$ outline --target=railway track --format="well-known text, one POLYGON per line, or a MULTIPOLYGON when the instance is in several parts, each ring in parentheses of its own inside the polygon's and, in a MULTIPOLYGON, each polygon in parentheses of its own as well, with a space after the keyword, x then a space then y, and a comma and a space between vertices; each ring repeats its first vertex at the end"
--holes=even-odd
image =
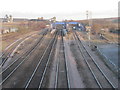
POLYGON ((56 69, 56 75, 55 79, 54 88, 70 88, 69 78, 68 73, 68 67, 67 62, 66 58, 67 60, 65 52, 65 46, 63 38, 63 33, 61 30, 61 36, 60 43, 59 52, 58 56, 59 55, 58 57, 56 69))
POLYGON ((24 38, 21 38, 17 40, 8 46, 4 51, 0 57, 0 60, 2 60, 0 64, 0 67, 4 65, 8 58, 13 56, 13 55, 17 49, 18 47, 19 49, 20 45, 35 35, 37 34, 33 34, 24 38))
POLYGON ((7 47, 0 57, 1 62, 0 65, 3 66, 3 65, 8 58, 12 52, 22 40, 22 38, 18 39, 18 40, 7 47))
POLYGON ((88 51, 82 43, 78 36, 76 32, 73 32, 74 39, 75 39, 78 45, 80 51, 83 57, 85 62, 86 62, 87 65, 95 80, 100 89, 106 88, 110 88, 115 89, 116 88, 114 84, 110 81, 102 70, 96 62, 95 60, 88 51))
POLYGON ((1 73, 0 71, 0 75, 2 75, 2 82, 0 82, 0 86, 1 85, 6 81, 7 81, 8 78, 21 66, 27 59, 36 49, 40 44, 41 46, 42 39, 43 41, 45 34, 46 36, 47 32, 48 31, 44 32, 41 38, 36 42, 34 46, 30 48, 30 51, 29 49, 26 53, 25 51, 22 55, 24 56, 21 56, 16 59, 10 64, 7 66, 8 67, 3 70, 2 71, 1 73))
POLYGON ((25 86, 25 89, 30 88, 38 88, 38 89, 46 87, 45 86, 45 82, 44 84, 45 80, 43 79, 47 78, 47 75, 46 74, 49 69, 49 64, 51 61, 51 57, 53 53, 54 48, 53 50, 54 46, 55 47, 58 35, 58 32, 56 32, 56 35, 55 33, 54 37, 49 43, 47 47, 44 51, 41 58, 39 58, 39 61, 34 70, 31 76, 28 80, 25 86))

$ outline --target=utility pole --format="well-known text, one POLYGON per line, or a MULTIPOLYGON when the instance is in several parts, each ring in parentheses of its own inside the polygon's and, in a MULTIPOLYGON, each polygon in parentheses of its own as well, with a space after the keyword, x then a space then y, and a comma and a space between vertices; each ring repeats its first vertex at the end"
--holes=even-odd
POLYGON ((87 29, 88 33, 89 45, 90 47, 90 42, 91 38, 90 34, 91 34, 92 20, 92 13, 90 11, 86 11, 86 16, 88 23, 88 28, 87 29))
POLYGON ((86 17, 88 21, 88 9, 86 12, 86 17))

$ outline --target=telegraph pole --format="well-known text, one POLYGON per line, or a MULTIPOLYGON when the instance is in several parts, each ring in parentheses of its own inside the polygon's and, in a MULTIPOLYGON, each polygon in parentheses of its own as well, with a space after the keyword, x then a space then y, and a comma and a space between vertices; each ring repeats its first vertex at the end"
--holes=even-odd
POLYGON ((86 17, 88 21, 88 11, 86 11, 86 17))
POLYGON ((90 34, 91 34, 91 26, 92 26, 92 21, 91 20, 92 20, 92 15, 91 12, 88 11, 86 11, 86 17, 88 22, 88 28, 87 28, 87 31, 88 31, 89 46, 90 46, 90 40, 91 40, 91 37, 90 34), (91 19, 91 20, 90 19, 91 19))

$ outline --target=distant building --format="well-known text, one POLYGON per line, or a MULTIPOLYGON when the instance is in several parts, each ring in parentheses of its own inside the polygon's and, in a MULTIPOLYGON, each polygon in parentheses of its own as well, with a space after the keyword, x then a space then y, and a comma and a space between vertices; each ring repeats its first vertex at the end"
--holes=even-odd
POLYGON ((42 17, 38 17, 38 20, 44 20, 44 18, 42 17))
POLYGON ((49 21, 47 20, 42 17, 41 18, 35 19, 31 19, 28 21, 49 21))
POLYGON ((3 27, 2 26, 1 31, 0 33, 3 34, 9 33, 12 32, 17 32, 18 30, 18 28, 11 28, 3 27))
POLYGON ((110 31, 109 30, 108 28, 102 28, 101 31, 106 32, 110 31))
POLYGON ((4 19, 3 17, 3 22, 13 22, 13 18, 12 15, 7 16, 9 15, 5 15, 4 19))
POLYGON ((12 15, 9 15, 9 22, 13 22, 13 18, 12 15))
POLYGON ((1 32, 2 34, 9 33, 10 32, 9 28, 2 27, 1 32))
POLYGON ((54 17, 50 19, 52 23, 53 22, 56 22, 56 17, 54 17))
POLYGON ((30 19, 22 18, 15 18, 14 17, 13 22, 19 22, 28 21, 30 19))
POLYGON ((17 32, 18 30, 18 28, 10 28, 10 30, 9 28, 10 32, 17 32))

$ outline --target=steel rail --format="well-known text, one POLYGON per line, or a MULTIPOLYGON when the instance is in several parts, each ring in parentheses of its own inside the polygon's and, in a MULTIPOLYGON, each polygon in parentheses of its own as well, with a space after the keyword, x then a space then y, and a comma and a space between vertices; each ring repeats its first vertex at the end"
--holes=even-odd
MULTIPOLYGON (((58 75, 59 71, 59 65, 60 61, 59 63, 60 60, 58 57, 56 69, 55 80, 54 86, 55 90, 56 90, 58 83, 58 77, 59 73, 58 75)), ((62 32, 60 30, 59 34, 60 36, 62 32)), ((59 53, 59 57, 60 57, 60 51, 59 53)), ((59 50, 60 50, 60 49, 59 48, 59 50)))
POLYGON ((79 40, 86 51, 91 58, 94 63, 103 75, 111 86, 114 88, 116 87, 112 84, 112 83, 108 78, 104 72, 103 71, 98 64, 91 55, 88 51, 80 40, 78 36, 78 40, 79 40))
POLYGON ((30 35, 24 38, 21 38, 17 40, 10 45, 5 49, 6 51, 1 55, 0 59, 2 60, 2 63, 0 65, 1 68, 4 64, 7 61, 8 57, 11 57, 14 53, 20 46, 23 43, 37 34, 32 34, 32 35, 30 35), (5 56, 5 58, 3 59, 3 56, 6 53, 11 46, 13 46, 14 44, 17 44, 16 46, 9 50, 10 52, 5 56), (17 44, 17 42, 19 43, 17 44), (20 41, 20 40, 22 40, 20 41), (18 41, 19 41, 19 42, 18 41), (3 59, 3 60, 2 59, 3 59))
MULTIPOLYGON (((99 70, 108 82, 112 87, 113 88, 115 89, 115 87, 105 74, 97 63, 88 51, 83 44, 76 33, 75 31, 75 34, 78 39, 79 43, 81 42, 81 46, 82 45, 84 49, 90 57, 99 70)), ((80 47, 80 46, 79 45, 79 47, 80 47)), ((87 60, 86 59, 86 61, 87 61, 87 60)), ((102 87, 101 86, 101 88, 102 88, 102 87)))
POLYGON ((26 90, 29 86, 34 76, 38 69, 39 65, 40 65, 42 60, 46 53, 51 44, 51 42, 54 40, 52 39, 49 43, 42 56, 39 61, 37 65, 30 78, 25 86, 25 88, 26 90))
MULTIPOLYGON (((96 82, 101 89, 102 87, 102 86, 98 80, 91 67, 88 62, 85 58, 85 57, 82 52, 80 46, 79 42, 77 41, 76 41, 78 45, 80 51, 85 61, 91 72, 96 82)), ((73 33, 74 37, 72 37, 76 40, 77 40, 77 36, 73 33)))
POLYGON ((70 82, 69 72, 68 74, 69 71, 67 59, 65 47, 65 41, 64 43, 63 32, 62 35, 62 41, 64 45, 63 49, 64 51, 64 55, 65 65, 66 71, 67 81, 68 89, 72 88, 71 87, 70 82))
MULTIPOLYGON (((40 90, 41 87, 44 79, 45 77, 46 72, 48 67, 48 65, 50 61, 50 60, 54 47, 57 40, 56 38, 55 40, 56 36, 55 35, 55 38, 53 39, 55 39, 51 48, 51 50, 46 64, 44 71, 42 75, 42 77, 39 84, 38 90, 40 90)), ((58 34, 58 33, 57 32, 57 34, 58 34)), ((57 36, 58 38, 58 35, 57 36)))
MULTIPOLYGON (((56 90, 58 82, 58 78, 59 68, 59 61, 60 61, 58 57, 56 69, 55 80, 54 86, 55 90, 56 90)), ((60 53, 59 56, 60 58, 60 53)))
MULTIPOLYGON (((18 57, 18 58, 13 61, 15 62, 13 62, 7 66, 8 67, 1 71, 3 72, 0 72, 0 74, 1 74, 7 70, 9 68, 16 62, 20 59, 24 57, 22 56, 18 57)), ((35 46, 41 42, 42 42, 43 38, 47 33, 46 31, 42 36, 37 42, 34 46, 35 46)), ((22 55, 28 54, 27 53, 29 54, 33 48, 30 48, 32 49, 28 51, 23 53, 22 55)), ((26 56, 27 56, 28 55, 26 55, 26 56)))
POLYGON ((0 67, 3 66, 3 65, 8 58, 11 53, 15 48, 17 45, 14 45, 20 42, 21 39, 22 41, 22 38, 20 38, 20 39, 12 43, 8 48, 8 49, 5 50, 0 57, 1 62, 0 63, 0 67), (10 47, 13 47, 11 46, 16 46, 14 47, 10 49, 10 47), (4 56, 4 60, 3 58, 4 56), (10 51, 10 52, 9 53, 9 51, 10 51))
MULTIPOLYGON (((25 60, 30 56, 32 52, 34 52, 36 48, 40 45, 42 44, 39 42, 42 42, 43 38, 42 36, 39 41, 36 43, 35 47, 34 47, 30 50, 25 58, 19 63, 17 67, 12 70, 12 72, 10 72, 8 76, 3 80, 2 81, 1 83, 0 81, 0 85, 1 85, 14 73, 25 60)), ((3 71, 0 73, 1 74, 2 74, 9 68, 17 61, 22 57, 22 56, 17 59, 11 64, 3 71)), ((44 36, 44 35, 43 34, 43 36, 44 36)))
POLYGON ((0 54, 0 58, 4 55, 7 50, 16 43, 23 39, 24 39, 36 34, 37 33, 34 33, 30 35, 23 38, 20 38, 18 39, 14 42, 7 46, 2 54, 1 56, 0 54))
POLYGON ((0 54, 0 59, 10 47, 22 39, 23 38, 20 38, 14 42, 5 48, 4 54, 3 52, 1 56, 0 54))
POLYGON ((7 60, 10 55, 10 57, 13 56, 14 52, 19 48, 21 44, 25 42, 27 40, 31 38, 33 36, 25 38, 22 42, 21 42, 14 48, 11 50, 10 49, 11 53, 10 51, 7 56, 5 58, 0 65, 1 68, 7 60))
MULTIPOLYGON (((63 53, 64 53, 65 68, 66 68, 67 85, 69 89, 71 85, 70 85, 69 76, 68 76, 68 67, 67 67, 66 52, 65 52, 65 44, 64 45, 63 34, 61 30, 61 40, 63 44, 63 53)), ((54 83, 54 88, 55 88, 55 90, 57 89, 57 85, 58 85, 58 77, 59 77, 59 74, 58 73, 59 73, 59 64, 61 63, 59 61, 60 61, 58 57, 57 66, 56 66, 56 76, 55 76, 55 83, 54 83)), ((59 55, 61 55, 59 54, 59 55)), ((59 52, 60 53, 60 52, 59 52)))
MULTIPOLYGON (((0 71, 0 75, 6 71, 8 69, 16 62, 20 59, 24 57, 22 56, 18 57, 18 58, 13 61, 15 62, 13 62, 7 66, 4 70, 3 69, 1 73, 0 71)), ((37 46, 37 43, 38 45, 41 41, 42 43, 43 37, 45 34, 44 34, 36 44, 36 45, 33 46, 37 46)), ((23 53, 23 55, 27 54, 29 54, 32 50, 33 49, 35 48, 31 48, 31 50, 28 51, 23 53)), ((26 55, 26 56, 27 56, 28 55, 26 55)))

